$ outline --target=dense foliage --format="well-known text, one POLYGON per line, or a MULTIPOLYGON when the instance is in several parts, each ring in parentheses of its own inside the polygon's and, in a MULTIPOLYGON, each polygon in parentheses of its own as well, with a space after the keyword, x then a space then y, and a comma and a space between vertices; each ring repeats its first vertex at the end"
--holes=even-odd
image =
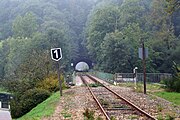
MULTIPOLYGON (((55 73, 57 69, 56 63, 51 60, 50 53, 50 49, 56 47, 62 47, 63 58, 60 62, 61 76, 61 80, 64 80, 66 72, 70 70, 70 61, 76 57, 85 56, 84 49, 85 51, 85 47, 81 44, 84 38, 83 31, 86 21, 89 12, 94 2, 90 0, 76 0, 78 1, 70 0, 49 0, 51 1, 43 0, 1 0, 0 3, 0 71, 0 79, 1 87, 3 86, 7 91, 13 94, 14 98, 11 102, 11 110, 12 116, 16 118, 21 116, 25 114, 38 104, 46 99, 53 92, 57 91, 59 88, 59 83, 55 73)), ((65 83, 63 81, 63 88, 65 87, 65 83)))
POLYGON ((42 89, 37 89, 37 88, 35 89, 31 89, 25 92, 24 92, 22 96, 19 96, 22 98, 17 98, 17 95, 14 99, 13 97, 14 100, 11 101, 11 107, 12 117, 15 118, 19 117, 30 111, 31 109, 35 107, 40 103, 42 102, 50 96, 50 92, 46 90, 42 89))
POLYGON ((34 0, 36 1, 28 0, 0 0, 0 11, 2 11, 0 14, 0 51, 1 54, 0 59, 0 63, 1 67, 0 72, 1 79, 9 78, 9 76, 19 78, 18 73, 24 72, 20 77, 34 77, 34 71, 40 71, 36 74, 42 74, 41 77, 44 77, 45 74, 48 75, 49 71, 53 70, 54 66, 52 67, 53 62, 49 59, 50 52, 50 48, 57 47, 62 47, 63 54, 62 65, 66 70, 69 68, 71 59, 75 59, 74 58, 84 54, 82 49, 86 49, 81 44, 84 38, 83 33, 83 26, 84 26, 89 12, 91 8, 94 3, 93 1, 89 1, 77 0, 79 1, 69 0, 62 1, 54 0, 50 1, 42 0, 34 0))
POLYGON ((58 85, 57 78, 53 77, 56 70, 57 70, 56 63, 51 60, 50 55, 50 49, 54 47, 62 47, 63 57, 60 63, 61 72, 62 74, 61 79, 65 79, 65 73, 70 71, 70 66, 71 60, 80 57, 89 57, 96 63, 95 68, 103 71, 112 73, 119 72, 132 72, 132 70, 135 66, 139 67, 138 72, 142 71, 141 59, 138 58, 138 48, 141 47, 142 41, 144 41, 149 50, 149 58, 146 60, 148 72, 172 72, 173 61, 180 65, 180 39, 179 35, 180 31, 180 17, 179 2, 175 3, 171 0, 102 0, 1 0, 0 4, 0 82, 7 90, 13 94, 15 99, 12 102, 12 113, 14 117, 18 117, 24 114, 40 102, 47 98, 50 94, 58 89, 58 85), (35 103, 31 105, 29 102, 35 103), (41 92, 43 97, 41 99, 41 92))
POLYGON ((147 72, 172 72, 170 68, 172 67, 172 61, 175 61, 176 63, 180 63, 179 59, 180 51, 179 24, 178 20, 180 20, 178 15, 180 12, 179 8, 172 14, 168 14, 167 9, 168 3, 164 0, 160 1, 156 0, 146 1, 148 0, 135 0, 117 1, 113 0, 108 2, 101 2, 94 7, 90 14, 87 22, 86 33, 87 38, 86 42, 89 53, 92 57, 97 63, 98 68, 104 71, 113 73, 118 72, 132 72, 132 70, 136 65, 139 69, 138 72, 142 72, 142 68, 141 59, 138 58, 138 48, 142 47, 142 41, 146 42, 145 43, 145 47, 148 47, 149 55, 146 61, 147 63, 147 72))

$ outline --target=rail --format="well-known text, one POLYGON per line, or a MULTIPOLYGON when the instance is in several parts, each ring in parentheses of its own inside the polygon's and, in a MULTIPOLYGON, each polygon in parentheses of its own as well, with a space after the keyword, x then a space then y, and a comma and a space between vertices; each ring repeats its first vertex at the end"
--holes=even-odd
POLYGON ((92 77, 92 76, 87 74, 88 77, 94 81, 100 84, 108 90, 110 91, 119 98, 121 99, 131 106, 144 115, 149 118, 153 120, 156 120, 156 118, 155 118, 146 112, 142 110, 138 107, 123 97, 118 94, 108 87, 100 82, 96 79, 94 78, 96 77, 92 77))
POLYGON ((107 120, 111 120, 107 114, 102 106, 96 97, 87 83, 81 75, 80 77, 83 82, 88 88, 88 89, 96 102, 101 110, 105 116, 107 120))

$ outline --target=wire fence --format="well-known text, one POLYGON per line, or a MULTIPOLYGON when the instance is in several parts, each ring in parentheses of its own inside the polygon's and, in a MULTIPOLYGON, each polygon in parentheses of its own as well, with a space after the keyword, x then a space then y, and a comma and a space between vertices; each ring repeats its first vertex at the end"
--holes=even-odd
POLYGON ((107 73, 96 71, 92 71, 94 72, 90 72, 90 74, 96 77, 101 79, 110 83, 113 83, 114 81, 114 74, 107 73))
MULTIPOLYGON (((115 85, 117 86, 128 87, 132 88, 135 92, 139 92, 143 93, 144 91, 144 82, 143 84, 144 78, 143 73, 135 73, 137 74, 131 73, 119 73, 111 74, 102 72, 94 71, 90 73, 90 74, 95 76, 105 81, 115 85)), ((151 93, 152 92, 162 91, 165 86, 162 81, 166 79, 172 78, 172 75, 168 73, 146 73, 146 91, 151 93)))
MULTIPOLYGON (((96 71, 94 71, 90 73, 95 76, 108 82, 112 83, 117 82, 115 83, 126 82, 135 82, 133 81, 139 82, 143 82, 144 78, 144 77, 143 73, 136 73, 138 74, 130 73, 117 73, 113 74, 96 71)), ((146 81, 149 83, 159 83, 163 80, 168 79, 172 77, 172 74, 166 73, 146 73, 146 81)))
MULTIPOLYGON (((142 82, 144 80, 144 76, 143 73, 137 73, 137 75, 136 75, 133 73, 116 73, 115 76, 114 81, 118 82, 116 83, 123 82, 134 82, 136 80, 138 82, 142 82)), ((163 80, 168 79, 172 77, 172 75, 168 73, 146 73, 146 78, 147 82, 152 83, 158 83, 162 81, 160 80, 163 80)))

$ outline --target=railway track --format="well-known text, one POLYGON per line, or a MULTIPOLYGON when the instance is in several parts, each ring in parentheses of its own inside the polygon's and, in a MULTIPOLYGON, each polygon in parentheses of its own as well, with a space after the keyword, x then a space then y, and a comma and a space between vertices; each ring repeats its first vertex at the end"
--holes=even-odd
POLYGON ((80 75, 80 77, 84 83, 88 88, 94 99, 105 116, 107 120, 144 120, 157 120, 149 114, 142 110, 138 107, 127 100, 119 95, 108 87, 108 86, 103 83, 94 77, 90 75, 85 75, 88 77, 93 81, 96 83, 97 83, 101 86, 99 87, 89 87, 89 86, 85 78, 86 77, 84 77, 80 75))

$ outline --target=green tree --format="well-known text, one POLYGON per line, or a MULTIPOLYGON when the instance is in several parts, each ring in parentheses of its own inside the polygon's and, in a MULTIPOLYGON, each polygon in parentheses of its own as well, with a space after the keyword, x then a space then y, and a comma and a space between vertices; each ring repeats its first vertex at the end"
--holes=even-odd
MULTIPOLYGON (((109 44, 115 44, 119 45, 120 48, 113 48, 111 49, 122 49, 123 51, 123 47, 116 41, 112 40, 116 38, 116 35, 113 37, 112 33, 116 33, 116 31, 122 32, 124 39, 120 42, 124 41, 121 44, 125 44, 125 49, 128 49, 126 55, 127 53, 126 57, 121 58, 125 63, 123 67, 121 64, 119 69, 116 65, 116 64, 120 65, 119 64, 117 59, 113 57, 107 58, 109 62, 106 62, 104 66, 106 66, 109 64, 114 64, 109 66, 113 67, 108 69, 111 71, 118 71, 116 70, 130 71, 133 67, 137 56, 134 60, 133 57, 137 51, 139 45, 139 41, 141 37, 147 36, 145 31, 143 33, 143 30, 147 30, 145 27, 146 20, 144 16, 147 12, 145 8, 147 4, 148 3, 140 3, 142 2, 138 0, 134 0, 132 1, 125 1, 120 4, 106 3, 99 6, 92 11, 89 17, 89 19, 87 23, 87 47, 90 53, 95 60, 100 64, 97 65, 103 65, 103 62, 107 61, 106 60, 106 59, 103 55, 102 57, 102 52, 103 50, 105 56, 106 56, 106 52, 108 53, 108 50, 106 51, 105 48, 109 48, 108 45, 113 46, 109 44), (127 65, 127 69, 120 69, 125 67, 125 65, 127 65), (107 46, 102 48, 98 46, 107 46), (114 60, 111 63, 110 60, 114 60), (130 63, 125 62, 127 61, 130 63)), ((119 56, 118 55, 118 51, 114 53, 114 55, 119 56)), ((110 50, 110 51, 112 55, 114 50, 110 50)), ((107 68, 103 67, 101 67, 105 69, 107 68)), ((121 51, 119 50, 119 54, 121 51)), ((122 54, 126 54, 122 52, 122 53, 122 54)), ((109 53, 108 56, 110 56, 109 53)), ((123 64, 123 62, 120 63, 123 64)))
POLYGON ((180 6, 180 1, 178 0, 165 0, 168 2, 167 9, 166 9, 168 13, 172 14, 174 12, 178 10, 179 10, 180 6))
POLYGON ((110 33, 115 31, 115 30, 119 28, 118 22, 119 18, 119 14, 118 13, 119 11, 118 6, 110 5, 106 5, 102 7, 100 7, 94 10, 91 14, 89 18, 89 22, 87 23, 87 27, 88 25, 86 32, 87 30, 87 47, 90 53, 91 56, 92 54, 92 57, 97 59, 98 57, 101 53, 100 47, 106 34, 106 33, 110 33))
POLYGON ((125 71, 129 68, 129 64, 127 60, 130 56, 129 48, 128 45, 124 39, 124 37, 122 33, 117 31, 113 33, 110 33, 106 34, 106 35, 102 44, 101 43, 102 54, 101 56, 102 60, 100 64, 102 65, 104 71, 113 73, 114 72, 118 72, 122 71, 127 72, 125 71), (113 58, 113 62, 112 60, 113 58))
POLYGON ((9 47, 7 43, 7 41, 3 41, 1 42, 0 43, 0 80, 3 79, 4 79, 5 75, 5 70, 6 60, 7 62, 6 57, 9 51, 9 47))
POLYGON ((13 24, 13 29, 12 27, 14 34, 14 36, 17 37, 32 37, 33 33, 35 33, 37 30, 37 24, 35 15, 33 13, 29 12, 30 13, 26 13, 24 16, 20 16, 16 17, 16 18, 13 24))
POLYGON ((4 67, 5 71, 5 76, 6 78, 15 77, 15 76, 17 77, 16 75, 17 71, 16 71, 19 66, 28 55, 27 52, 28 54, 31 50, 30 46, 29 45, 31 41, 31 39, 27 38, 11 38, 7 39, 7 45, 5 45, 9 47, 5 49, 8 49, 8 51, 5 57, 6 61, 5 68, 4 67))

